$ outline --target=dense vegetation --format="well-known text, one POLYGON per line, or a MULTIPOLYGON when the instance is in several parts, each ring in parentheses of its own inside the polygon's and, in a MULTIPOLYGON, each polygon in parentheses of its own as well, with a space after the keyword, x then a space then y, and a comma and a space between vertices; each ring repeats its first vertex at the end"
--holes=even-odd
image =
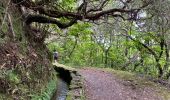
MULTIPOLYGON (((133 71, 139 73, 146 74, 158 77, 167 78, 169 77, 169 39, 168 41, 169 35, 169 16, 167 13, 169 10, 169 1, 151 0, 147 6, 144 9, 137 11, 136 17, 126 20, 123 18, 104 17, 94 23, 86 22, 80 22, 74 25, 67 29, 63 30, 58 29, 54 28, 55 31, 54 34, 58 34, 55 38, 47 40, 48 45, 51 50, 56 49, 60 52, 60 62, 70 64, 73 66, 82 66, 107 67, 125 70, 133 71)), ((133 5, 128 4, 128 8, 132 8, 136 6, 141 3, 133 1, 133 5)), ((54 35, 50 36, 53 37, 54 35)))
POLYGON ((1 0, 0 3, 0 85, 0 99, 6 97, 18 99, 45 97, 44 96, 42 91, 48 91, 48 87, 50 91, 54 91, 47 84, 54 84, 51 86, 55 87, 54 82, 55 78, 53 74, 54 70, 51 65, 52 58, 52 54, 55 49, 59 52, 59 62, 68 65, 81 67, 82 66, 105 67, 124 70, 131 71, 143 74, 146 74, 165 79, 168 79, 170 75, 169 54, 169 36, 170 16, 168 12, 170 11, 170 0, 1 0), (43 89, 47 87, 47 90, 43 89), (37 94, 41 92, 41 94, 37 94))

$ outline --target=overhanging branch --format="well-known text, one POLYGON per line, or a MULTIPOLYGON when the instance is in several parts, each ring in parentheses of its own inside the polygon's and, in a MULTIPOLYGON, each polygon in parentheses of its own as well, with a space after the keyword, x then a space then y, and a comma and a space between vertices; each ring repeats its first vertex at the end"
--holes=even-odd
MULTIPOLYGON (((126 19, 134 20, 137 18, 135 18, 138 12, 145 7, 149 5, 149 3, 146 4, 136 9, 132 9, 118 8, 114 8, 107 10, 103 10, 103 8, 107 2, 110 0, 104 0, 99 7, 99 9, 91 9, 87 11, 87 1, 85 0, 83 2, 77 9, 78 10, 73 12, 67 11, 62 11, 58 9, 57 8, 53 9, 48 8, 48 6, 40 5, 41 4, 45 4, 43 3, 36 3, 31 1, 33 0, 12 0, 13 2, 14 3, 19 5, 19 7, 23 7, 22 6, 28 9, 30 9, 33 11, 30 13, 34 13, 37 15, 29 15, 26 19, 26 24, 31 24, 32 22, 45 23, 50 23, 55 24, 59 27, 61 28, 65 28, 70 26, 77 22, 77 20, 85 20, 83 19, 92 20, 97 20, 104 16, 110 17, 108 16, 115 17, 119 17, 125 20, 126 19), (71 19, 71 21, 67 23, 63 23, 57 20, 56 18, 64 18, 71 19), (132 17, 130 18, 124 18, 123 14, 130 15, 134 15, 129 17, 132 17)), ((49 2, 49 0, 44 0, 46 1, 45 3, 50 3, 49 2)), ((127 0, 130 1, 132 0, 127 0)), ((128 1, 127 3, 129 3, 128 1)))
POLYGON ((26 18, 26 21, 25 21, 27 25, 31 24, 32 22, 45 23, 55 24, 60 28, 65 28, 70 26, 77 22, 77 20, 76 19, 72 19, 71 21, 67 23, 63 23, 53 18, 48 17, 40 15, 30 15, 32 14, 28 15, 26 18))

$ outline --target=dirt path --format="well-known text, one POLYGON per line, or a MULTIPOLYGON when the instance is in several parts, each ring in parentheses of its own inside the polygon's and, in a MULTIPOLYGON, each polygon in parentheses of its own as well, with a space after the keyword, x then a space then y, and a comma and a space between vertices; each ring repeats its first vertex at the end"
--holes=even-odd
POLYGON ((161 99, 159 95, 158 97, 154 91, 156 90, 147 87, 142 89, 134 87, 136 86, 128 83, 130 82, 125 82, 122 80, 116 78, 113 74, 108 72, 95 69, 85 68, 87 69, 82 69, 78 72, 84 77, 85 81, 85 92, 87 100, 163 100, 165 99, 161 99))

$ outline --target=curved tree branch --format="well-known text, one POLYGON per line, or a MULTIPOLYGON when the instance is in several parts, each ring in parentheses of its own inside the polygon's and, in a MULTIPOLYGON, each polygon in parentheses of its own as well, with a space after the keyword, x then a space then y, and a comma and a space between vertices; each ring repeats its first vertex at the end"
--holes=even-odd
POLYGON ((32 14, 29 15, 26 17, 26 21, 25 21, 27 25, 31 24, 33 22, 44 23, 48 23, 55 24, 60 28, 65 28, 71 26, 78 21, 76 19, 72 19, 71 21, 67 23, 63 23, 55 19, 48 17, 40 15, 30 15, 32 14))
MULTIPOLYGON (((49 9, 47 5, 45 7, 44 4, 45 3, 49 4, 50 0, 39 0, 42 2, 34 2, 31 0, 12 0, 13 3, 19 5, 20 9, 22 7, 24 7, 31 10, 31 13, 35 13, 37 15, 28 15, 28 17, 26 19, 26 24, 31 24, 32 22, 45 23, 50 23, 55 24, 59 27, 61 28, 65 28, 70 26, 77 22, 77 20, 85 20, 83 19, 92 20, 97 20, 104 16, 119 17, 125 20, 125 19, 123 16, 123 14, 127 14, 129 17, 131 17, 126 19, 131 20, 135 20, 137 16, 137 14, 140 10, 149 5, 149 3, 147 3, 144 5, 138 8, 131 9, 119 8, 114 8, 106 10, 102 10, 109 0, 105 0, 102 2, 101 3, 101 7, 100 5, 99 9, 91 9, 87 11, 86 12, 87 6, 87 1, 84 0, 82 4, 76 9, 78 10, 73 12, 67 11, 62 11, 58 9, 51 9, 51 6, 49 9), (68 23, 63 23, 57 20, 56 18, 64 18, 70 19, 72 20, 68 23), (42 4, 43 4, 43 5, 39 5, 42 4), (133 15, 131 16, 128 15, 133 15)), ((29 10, 28 13, 30 13, 29 10)), ((128 1, 127 3, 129 3, 128 1)))

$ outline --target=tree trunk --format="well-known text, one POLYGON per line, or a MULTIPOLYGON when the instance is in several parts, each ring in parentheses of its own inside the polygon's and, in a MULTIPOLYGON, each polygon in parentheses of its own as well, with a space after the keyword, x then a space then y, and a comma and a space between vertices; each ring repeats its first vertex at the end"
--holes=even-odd
POLYGON ((160 79, 163 75, 163 68, 162 70, 161 66, 159 62, 157 62, 156 66, 158 69, 158 76, 160 79))
POLYGON ((108 59, 108 50, 106 50, 104 54, 105 54, 105 62, 104 60, 105 67, 107 67, 108 59))
POLYGON ((166 61, 165 59, 166 62, 164 66, 163 72, 164 70, 165 75, 164 75, 166 78, 167 80, 170 76, 170 72, 168 68, 169 68, 169 60, 170 62, 169 55, 169 51, 167 43, 165 41, 165 49, 166 61))
MULTIPOLYGON (((126 44, 125 48, 125 52, 124 53, 127 58, 129 51, 128 49, 129 49, 126 44)), ((130 41, 129 40, 127 36, 126 37, 126 43, 130 41)))

